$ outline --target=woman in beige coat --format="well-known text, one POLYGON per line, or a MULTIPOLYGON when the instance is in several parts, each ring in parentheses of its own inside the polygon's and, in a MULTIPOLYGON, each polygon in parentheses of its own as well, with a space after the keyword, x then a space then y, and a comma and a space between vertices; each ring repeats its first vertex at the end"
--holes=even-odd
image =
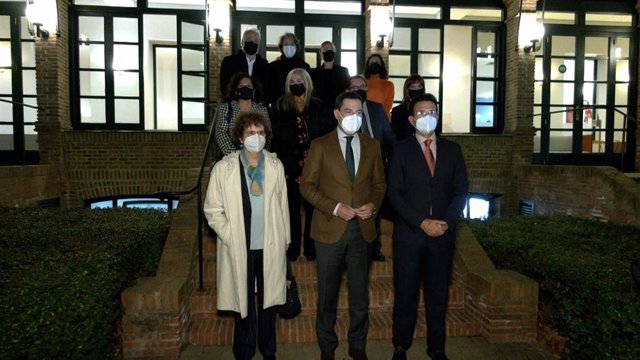
POLYGON ((256 339, 264 359, 275 359, 276 343, 276 306, 284 303, 286 295, 286 250, 290 241, 289 212, 287 202, 287 193, 283 165, 274 154, 263 149, 266 141, 271 135, 270 123, 262 113, 248 112, 238 116, 233 132, 233 137, 243 148, 231 153, 215 164, 211 174, 206 196, 204 209, 209 225, 217 232, 217 309, 235 312, 233 352, 236 360, 251 360, 255 353, 256 339))

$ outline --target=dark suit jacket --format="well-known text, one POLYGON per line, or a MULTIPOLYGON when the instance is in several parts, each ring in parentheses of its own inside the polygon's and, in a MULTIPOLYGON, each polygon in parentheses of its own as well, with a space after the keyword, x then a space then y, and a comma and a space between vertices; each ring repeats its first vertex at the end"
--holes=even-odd
POLYGON ((416 138, 412 136, 396 143, 388 174, 388 197, 396 215, 393 238, 408 241, 424 239, 427 235, 420 229, 420 225, 424 219, 428 218, 447 221, 448 227, 447 232, 454 233, 456 224, 464 208, 468 191, 467 172, 461 149, 457 144, 439 137, 436 140, 437 152, 435 172, 435 177, 431 176, 421 147, 416 138), (432 215, 428 214, 432 207, 432 215))
POLYGON ((276 60, 270 63, 269 63, 267 75, 267 85, 265 88, 265 99, 270 103, 274 102, 284 94, 285 88, 289 84, 285 84, 288 73, 295 68, 302 68, 309 72, 310 72, 310 66, 297 55, 290 59, 286 58, 282 55, 280 60, 276 60))
MULTIPOLYGON (((372 201, 376 209, 380 207, 385 195, 386 188, 384 172, 379 143, 364 134, 359 134, 360 144, 360 159, 355 180, 352 182, 348 174, 344 158, 339 143, 337 129, 312 142, 310 150, 304 166, 300 188, 302 196, 313 205, 315 209, 311 229, 311 237, 317 241, 330 244, 338 242, 347 228, 347 222, 332 214, 338 203, 351 204, 356 208, 372 201)), ((367 220, 358 220, 362 235, 366 241, 370 242, 374 240, 376 236, 374 217, 367 220)))
POLYGON ((333 69, 323 69, 322 65, 311 70, 311 76, 316 94, 316 96, 323 100, 327 106, 332 110, 335 106, 335 98, 347 88, 350 76, 347 68, 334 63, 333 69))
MULTIPOLYGON (((382 104, 366 100, 363 106, 367 107, 369 114, 371 126, 374 138, 379 141, 382 147, 382 155, 386 164, 391 157, 393 152, 393 148, 396 141, 395 135, 389 123, 387 115, 382 104)), ((364 116, 364 108, 363 111, 363 122, 365 121, 364 116)))
MULTIPOLYGON (((297 111, 292 109, 288 110, 284 110, 281 104, 282 98, 274 104, 271 114, 272 131, 273 135, 271 143, 271 151, 277 154, 278 158, 282 161, 287 177, 293 180, 300 174, 296 174, 298 167, 297 161, 298 156, 295 144, 298 140, 296 136, 297 125, 296 123, 297 111)), ((322 101, 316 98, 311 98, 308 106, 304 112, 307 118, 306 124, 309 141, 328 133, 335 128, 336 122, 330 114, 322 101)))
MULTIPOLYGON (((222 60, 220 71, 220 91, 224 98, 226 94, 227 87, 233 75, 240 72, 248 73, 248 66, 245 53, 240 49, 237 54, 227 56, 222 60)), ((252 77, 254 81, 259 82, 262 89, 266 86, 267 77, 268 61, 257 54, 255 62, 253 66, 253 72, 252 77)))
POLYGON ((399 141, 412 136, 415 132, 415 128, 411 124, 408 119, 410 115, 408 108, 405 104, 401 103, 392 109, 391 116, 392 116, 391 123, 391 127, 395 134, 397 140, 399 141))

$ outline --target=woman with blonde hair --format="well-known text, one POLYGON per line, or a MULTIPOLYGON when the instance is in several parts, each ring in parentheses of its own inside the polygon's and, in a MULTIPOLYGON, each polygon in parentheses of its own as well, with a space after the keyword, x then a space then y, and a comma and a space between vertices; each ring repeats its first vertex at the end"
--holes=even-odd
POLYGON ((294 261, 300 256, 302 231, 300 208, 304 204, 305 212, 304 241, 304 254, 308 261, 315 260, 315 249, 313 241, 310 237, 310 229, 313 207, 302 198, 299 191, 300 178, 306 157, 312 140, 333 130, 337 123, 330 118, 328 109, 322 101, 312 96, 314 90, 311 78, 307 71, 301 68, 295 68, 289 72, 286 78, 285 93, 273 105, 271 117, 273 129, 273 137, 271 148, 282 162, 284 166, 289 199, 291 234, 291 244, 288 251, 289 260, 294 261))

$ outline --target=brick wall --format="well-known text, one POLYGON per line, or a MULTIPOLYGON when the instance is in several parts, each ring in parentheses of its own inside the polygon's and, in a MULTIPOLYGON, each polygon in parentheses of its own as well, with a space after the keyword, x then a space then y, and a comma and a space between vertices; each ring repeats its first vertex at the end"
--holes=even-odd
POLYGON ((64 133, 64 146, 67 186, 63 198, 63 206, 82 206, 83 200, 90 198, 128 194, 132 195, 162 191, 181 190, 180 183, 188 169, 200 167, 206 143, 207 133, 189 132, 101 132, 76 131, 64 133))
POLYGON ((528 165, 521 168, 517 192, 520 200, 533 200, 535 204, 535 213, 540 215, 565 214, 614 222, 618 224, 627 224, 640 226, 640 186, 615 169, 608 167, 565 166, 550 166, 528 165))
POLYGON ((55 171, 53 172, 51 166, 45 165, 39 165, 37 166, 6 166, 0 167, 0 201, 0 206, 11 207, 27 207, 36 206, 39 200, 56 198, 60 197, 59 186, 60 181, 55 171))

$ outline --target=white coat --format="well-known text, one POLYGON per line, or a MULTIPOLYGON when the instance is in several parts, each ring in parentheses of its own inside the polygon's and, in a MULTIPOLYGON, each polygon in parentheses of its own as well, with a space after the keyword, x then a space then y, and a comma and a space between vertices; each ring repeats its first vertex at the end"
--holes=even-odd
MULTIPOLYGON (((239 151, 235 151, 218 161, 212 170, 204 205, 204 212, 209 224, 217 234, 217 267, 216 271, 217 297, 217 309, 238 312, 243 319, 248 315, 247 282, 247 252, 243 206, 241 183, 239 151)), ((264 290, 263 308, 284 304, 286 297, 286 248, 290 241, 290 227, 286 185, 283 165, 275 154, 262 150, 265 156, 263 193, 265 194, 265 220, 263 258, 264 290)))

